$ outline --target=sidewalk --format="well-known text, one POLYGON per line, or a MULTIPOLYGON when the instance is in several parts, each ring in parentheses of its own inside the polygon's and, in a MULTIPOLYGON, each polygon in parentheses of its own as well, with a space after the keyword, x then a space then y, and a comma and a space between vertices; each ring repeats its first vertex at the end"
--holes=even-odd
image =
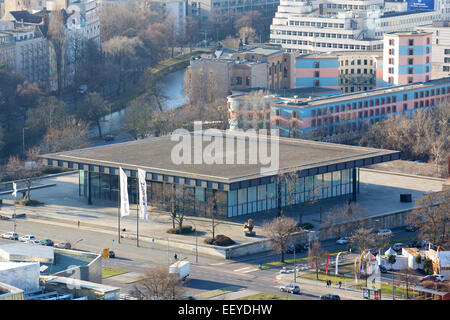
MULTIPOLYGON (((99 232, 118 236, 118 215, 117 202, 95 200, 93 205, 87 205, 87 199, 79 196, 78 171, 71 174, 49 177, 40 180, 41 184, 56 184, 56 186, 43 189, 33 190, 31 194, 32 199, 43 201, 45 205, 37 207, 16 206, 16 214, 26 214, 26 219, 32 221, 77 229, 80 221, 80 230, 99 232)), ((411 208, 415 203, 399 203, 398 193, 413 190, 413 197, 416 198, 424 192, 442 190, 442 182, 424 178, 395 176, 392 180, 393 175, 363 170, 361 174, 361 191, 358 202, 365 207, 369 207, 371 215, 376 215, 397 209, 411 208)), ((148 241, 166 246, 168 241, 174 244, 184 245, 190 248, 196 245, 205 247, 203 240, 211 236, 211 221, 207 218, 186 216, 183 224, 195 226, 198 231, 197 235, 182 235, 168 234, 166 230, 172 227, 171 219, 168 213, 149 209, 149 221, 139 220, 139 234, 141 241, 148 241)), ((216 234, 223 234, 230 237, 238 244, 243 244, 265 240, 262 224, 276 216, 276 211, 223 219, 216 229, 216 234), (243 225, 250 218, 254 218, 256 237, 245 237, 243 231, 243 225)), ((328 210, 337 205, 343 205, 346 199, 330 199, 314 205, 299 208, 303 213, 303 222, 311 222, 315 227, 319 226, 318 214, 321 208, 324 220, 328 210)), ((120 228, 127 230, 121 233, 124 237, 135 238, 137 226, 136 216, 137 212, 134 205, 130 207, 130 216, 120 219, 120 228)), ((3 196, 3 205, 0 210, 0 214, 11 217, 14 212, 14 199, 11 195, 3 196)), ((298 219, 299 213, 292 214, 293 218, 298 219)))
MULTIPOLYGON (((335 294, 339 296, 344 300, 365 300, 362 291, 356 289, 350 287, 356 284, 354 281, 341 284, 343 288, 339 289, 338 285, 333 283, 331 287, 326 287, 326 282, 300 278, 299 275, 303 273, 301 271, 297 276, 296 283, 299 284, 301 292, 305 291, 306 292, 319 296, 326 294, 335 294)), ((278 276, 277 275, 277 279, 284 284, 293 283, 293 274, 282 274, 278 276)), ((382 295, 381 298, 383 300, 392 300, 392 296, 382 295)), ((395 300, 404 300, 397 297, 396 296, 395 300)), ((373 297, 370 298, 373 300, 373 297)))

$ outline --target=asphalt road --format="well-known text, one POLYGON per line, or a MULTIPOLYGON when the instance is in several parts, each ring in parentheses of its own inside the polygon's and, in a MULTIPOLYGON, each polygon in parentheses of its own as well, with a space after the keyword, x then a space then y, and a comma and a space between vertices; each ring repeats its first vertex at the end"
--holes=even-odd
MULTIPOLYGON (((168 247, 157 246, 149 243, 141 242, 140 247, 136 247, 136 241, 128 239, 121 239, 121 244, 117 243, 117 238, 106 234, 50 225, 33 221, 16 219, 16 231, 19 235, 32 234, 39 238, 50 238, 56 243, 60 241, 70 241, 75 249, 97 252, 101 252, 103 248, 109 248, 116 253, 116 259, 105 259, 102 265, 137 273, 145 273, 146 269, 156 263, 172 263, 176 252, 179 259, 186 259, 192 262, 190 279, 185 286, 187 295, 196 295, 202 292, 230 287, 236 289, 244 289, 281 295, 291 298, 303 300, 318 299, 320 295, 313 291, 302 291, 302 295, 295 295, 287 293, 280 293, 279 289, 280 283, 276 278, 279 273, 279 268, 259 270, 254 270, 251 266, 279 260, 279 254, 269 253, 253 255, 234 260, 227 260, 206 256, 199 256, 197 264, 195 254, 171 250, 170 243, 168 247)), ((115 282, 113 277, 103 280, 105 284, 120 286, 123 293, 130 292, 133 287, 133 283, 123 283, 115 282)), ((347 250, 345 246, 338 245, 333 241, 324 241, 322 245, 324 249, 330 252, 342 249, 347 250)), ((12 231, 14 227, 13 220, 5 221, 0 219, 0 233, 12 231)), ((393 229, 394 234, 393 239, 398 239, 413 236, 413 233, 405 232, 403 228, 393 229)), ((296 253, 298 258, 306 256, 306 252, 296 253)), ((12 240, 0 239, 0 243, 10 243, 12 240)), ((384 274, 387 280, 391 278, 391 274, 384 274)), ((286 253, 286 259, 294 256, 286 253)))

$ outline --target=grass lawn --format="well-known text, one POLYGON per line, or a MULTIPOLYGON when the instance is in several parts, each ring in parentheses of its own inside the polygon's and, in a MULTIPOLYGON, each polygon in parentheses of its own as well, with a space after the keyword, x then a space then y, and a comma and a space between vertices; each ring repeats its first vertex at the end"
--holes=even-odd
POLYGON ((238 299, 236 300, 295 300, 295 299, 282 296, 274 294, 264 293, 260 293, 258 294, 246 296, 238 299))
POLYGON ((317 280, 315 271, 311 273, 307 273, 301 275, 298 277, 312 280, 321 281, 326 282, 324 281, 331 280, 333 285, 334 284, 338 284, 339 281, 345 282, 349 282, 354 281, 354 278, 345 277, 341 276, 336 276, 332 274, 330 274, 326 275, 325 273, 321 272, 319 272, 319 279, 317 280))
POLYGON ((204 299, 208 299, 216 296, 221 295, 232 292, 231 290, 221 289, 217 289, 215 290, 211 290, 201 293, 195 296, 198 298, 204 299))
MULTIPOLYGON (((293 264, 294 262, 294 258, 290 258, 292 259, 285 259, 285 262, 283 263, 279 261, 269 262, 262 265, 261 269, 266 269, 276 267, 284 266, 288 264, 293 264)), ((296 264, 303 261, 307 261, 308 259, 308 257, 300 257, 302 258, 297 257, 295 260, 295 262, 296 264)), ((330 252, 330 256, 334 256, 338 254, 340 252, 338 251, 336 252, 330 252)), ((258 269, 258 265, 254 265, 253 267, 258 269)))
POLYGON ((103 279, 106 278, 122 274, 129 272, 126 270, 116 269, 107 267, 103 267, 102 270, 102 277, 103 279))
MULTIPOLYGON (((386 284, 381 284, 381 292, 382 298, 384 294, 385 295, 392 296, 392 285, 386 284)), ((397 286, 395 292, 395 296, 401 298, 403 293, 404 294, 404 298, 406 298, 406 288, 401 288, 397 286)), ((418 292, 411 289, 408 290, 408 294, 409 298, 418 296, 418 292)), ((365 282, 364 282, 355 286, 354 288, 359 289, 361 289, 361 287, 365 287, 365 282)), ((370 283, 368 286, 370 287, 370 283)))

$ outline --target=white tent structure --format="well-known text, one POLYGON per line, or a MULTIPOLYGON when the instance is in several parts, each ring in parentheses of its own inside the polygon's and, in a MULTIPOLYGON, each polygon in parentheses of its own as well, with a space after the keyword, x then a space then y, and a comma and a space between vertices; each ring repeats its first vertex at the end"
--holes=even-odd
POLYGON ((387 251, 386 250, 384 254, 386 257, 390 257, 388 256, 393 255, 397 256, 397 252, 390 247, 387 251))

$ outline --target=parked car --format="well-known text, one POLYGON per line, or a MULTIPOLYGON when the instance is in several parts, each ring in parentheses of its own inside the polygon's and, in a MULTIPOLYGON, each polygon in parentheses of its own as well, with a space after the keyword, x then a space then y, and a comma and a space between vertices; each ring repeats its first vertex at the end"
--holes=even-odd
POLYGON ((381 273, 387 273, 387 270, 385 266, 381 265, 380 264, 379 269, 381 273))
POLYGON ((304 245, 300 244, 296 244, 294 245, 292 244, 287 250, 286 252, 290 254, 294 253, 294 248, 295 250, 295 252, 298 253, 302 252, 304 249, 304 245))
POLYGON ((404 244, 402 243, 395 243, 392 247, 393 250, 397 251, 401 251, 404 246, 404 244))
POLYGON ((349 237, 343 237, 339 238, 336 242, 338 244, 344 245, 345 244, 349 243, 350 240, 349 237))
POLYGON ((391 236, 393 234, 391 230, 387 228, 385 229, 380 230, 377 234, 379 236, 391 236))
POLYGON ((340 300, 340 296, 333 294, 325 294, 320 297, 320 300, 340 300))
POLYGON ((434 274, 432 275, 428 275, 424 277, 419 281, 422 282, 431 281, 434 282, 441 282, 445 280, 444 276, 439 274, 434 274))
POLYGON ((54 244, 52 240, 50 239, 43 239, 39 240, 40 243, 45 246, 54 246, 54 244))
POLYGON ((415 240, 410 240, 412 241, 409 241, 405 243, 405 247, 412 248, 420 246, 419 242, 415 240))
POLYGON ((34 244, 41 245, 43 244, 39 241, 41 240, 29 240, 24 243, 29 243, 34 244))
POLYGON ((71 244, 68 242, 59 242, 54 245, 55 248, 67 249, 71 249, 71 244))
POLYGON ((26 242, 30 240, 34 240, 36 239, 34 235, 25 235, 20 237, 19 236, 19 241, 24 242, 26 242))
POLYGON ((105 141, 113 141, 115 137, 112 135, 106 135, 104 138, 105 141))
POLYGON ((300 293, 300 289, 299 285, 295 284, 287 284, 289 285, 280 286, 279 288, 281 292, 287 292, 295 294, 299 294, 300 293))
POLYGON ((2 238, 7 239, 14 240, 18 240, 18 234, 14 232, 7 232, 3 234, 1 234, 1 236, 2 238))
POLYGON ((373 256, 377 256, 379 253, 380 249, 378 248, 373 248, 369 249, 369 251, 373 256))
POLYGON ((419 229, 412 224, 410 224, 405 227, 405 231, 410 232, 414 232, 418 230, 419 229))

